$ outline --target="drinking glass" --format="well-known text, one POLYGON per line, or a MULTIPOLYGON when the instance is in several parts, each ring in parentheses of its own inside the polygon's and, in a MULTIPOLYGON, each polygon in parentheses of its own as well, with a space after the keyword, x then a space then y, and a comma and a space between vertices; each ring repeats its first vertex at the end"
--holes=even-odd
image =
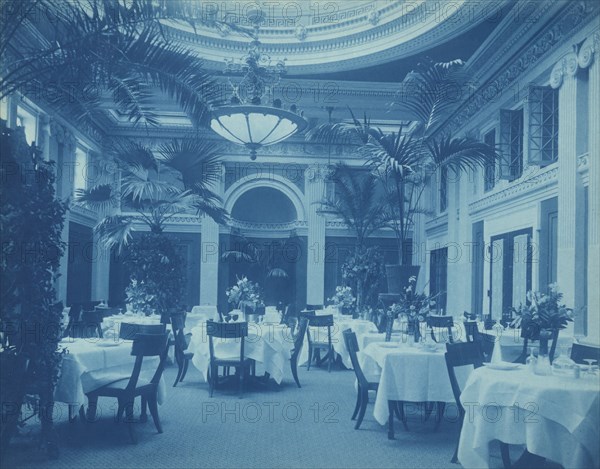
POLYGON ((586 376, 592 377, 595 376, 595 373, 592 366, 594 362, 595 362, 598 360, 586 358, 588 359, 583 359, 587 364, 588 365, 586 371, 586 376))

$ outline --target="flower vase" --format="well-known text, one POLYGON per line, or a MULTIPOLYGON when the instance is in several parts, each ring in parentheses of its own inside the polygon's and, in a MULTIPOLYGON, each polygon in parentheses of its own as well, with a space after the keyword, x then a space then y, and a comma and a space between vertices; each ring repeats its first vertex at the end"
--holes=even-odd
POLYGON ((418 343, 421 337, 419 324, 418 320, 412 319, 411 318, 408 322, 408 326, 407 331, 408 334, 413 336, 415 344, 416 343, 418 343))
POLYGON ((536 364, 535 370, 535 374, 546 376, 551 375, 552 372, 551 363, 548 350, 549 340, 553 334, 549 331, 541 330, 539 336, 539 343, 540 341, 538 358, 536 364))

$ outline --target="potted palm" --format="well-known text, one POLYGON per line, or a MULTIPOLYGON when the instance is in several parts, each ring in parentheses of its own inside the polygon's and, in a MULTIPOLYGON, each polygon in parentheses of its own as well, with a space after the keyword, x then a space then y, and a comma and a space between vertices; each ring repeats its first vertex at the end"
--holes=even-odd
POLYGON ((211 189, 212 185, 221 175, 220 147, 209 142, 193 139, 185 139, 163 144, 153 150, 137 142, 129 140, 113 142, 111 153, 120 170, 121 177, 120 186, 104 183, 76 191, 75 202, 105 215, 95 227, 99 241, 108 249, 115 248, 120 251, 127 246, 126 262, 129 266, 135 286, 130 285, 131 297, 139 298, 142 283, 153 291, 144 292, 148 299, 143 311, 166 315, 169 309, 180 307, 185 279, 183 274, 184 264, 177 249, 177 240, 164 234, 169 221, 178 215, 187 214, 206 215, 221 223, 226 223, 228 218, 226 211, 220 206, 221 200, 211 189), (145 225, 147 232, 138 238, 132 236, 136 224, 145 225))
POLYGON ((398 110, 407 123, 399 126, 396 132, 387 133, 373 126, 366 115, 361 122, 351 111, 351 121, 321 125, 309 132, 308 138, 313 141, 329 141, 354 144, 358 154, 363 157, 366 165, 379 181, 385 195, 385 214, 387 225, 396 235, 398 254, 398 264, 385 266, 389 293, 401 294, 410 277, 418 274, 419 266, 411 265, 412 260, 405 250, 412 238, 416 220, 419 215, 429 213, 424 206, 423 197, 432 177, 443 170, 458 173, 494 162, 498 155, 495 148, 469 137, 456 137, 449 133, 438 135, 439 128, 457 103, 449 98, 456 86, 463 84, 462 61, 457 60, 443 63, 424 62, 406 77, 397 98, 391 105, 392 110, 398 110))

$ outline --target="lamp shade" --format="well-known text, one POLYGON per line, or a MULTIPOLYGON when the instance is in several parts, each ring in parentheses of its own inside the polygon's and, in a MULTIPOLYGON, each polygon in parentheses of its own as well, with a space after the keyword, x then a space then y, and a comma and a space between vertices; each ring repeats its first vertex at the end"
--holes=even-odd
POLYGON ((256 152, 260 147, 278 143, 286 139, 307 126, 306 120, 299 115, 287 110, 268 106, 250 105, 236 105, 234 106, 225 106, 213 111, 211 122, 211 129, 224 138, 234 143, 245 146, 251 151, 251 159, 256 159, 256 152))

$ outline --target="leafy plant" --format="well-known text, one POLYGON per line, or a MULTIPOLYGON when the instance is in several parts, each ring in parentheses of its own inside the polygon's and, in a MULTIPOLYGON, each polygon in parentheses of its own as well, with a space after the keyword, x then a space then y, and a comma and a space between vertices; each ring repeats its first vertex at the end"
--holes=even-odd
POLYGON ((138 238, 136 237, 128 247, 124 261, 126 268, 132 273, 130 285, 126 288, 127 300, 136 312, 142 312, 147 315, 154 314, 166 315, 171 310, 178 310, 181 306, 185 284, 185 278, 184 274, 185 262, 177 246, 177 240, 163 234, 147 233, 138 238))
POLYGON ((333 305, 345 308, 350 308, 356 303, 356 299, 353 295, 351 287, 347 286, 337 286, 334 296, 328 299, 333 305))
POLYGON ((236 284, 230 288, 226 290, 226 295, 229 303, 240 309, 251 308, 253 309, 259 306, 263 305, 261 298, 261 291, 258 284, 249 280, 246 276, 241 278, 238 278, 236 284))
POLYGON ((378 298, 385 276, 383 257, 378 247, 369 247, 355 250, 354 254, 347 259, 342 266, 342 277, 345 284, 351 286, 356 293, 357 301, 357 308, 361 311, 366 307, 376 308, 378 302, 378 298))
POLYGON ((435 305, 435 299, 424 293, 416 291, 416 277, 413 276, 409 278, 409 284, 404 289, 398 302, 391 305, 388 312, 388 316, 395 318, 399 316, 403 316, 409 321, 415 321, 424 322, 429 314, 430 307, 435 305))
POLYGON ((511 325, 517 328, 521 327, 523 331, 523 336, 532 339, 538 339, 542 330, 558 330, 566 328, 568 322, 573 322, 573 311, 562 303, 563 294, 559 292, 557 284, 551 284, 549 287, 549 293, 547 294, 536 291, 531 291, 527 292, 527 304, 522 304, 517 308, 512 308, 516 316, 511 325))
MULTIPOLYGON (((53 390, 58 379, 62 354, 59 347, 62 306, 56 304, 54 285, 64 248, 61 236, 66 208, 65 204, 56 199, 54 186, 55 180, 53 163, 44 161, 36 147, 27 145, 23 128, 8 129, 5 121, 0 120, 0 200, 0 230, 2 234, 1 281, 0 328, 5 334, 2 353, 29 357, 29 376, 15 376, 9 385, 26 388, 34 385, 47 412, 51 412, 53 390)), ((42 424, 45 438, 50 438, 51 421, 42 415, 42 424)))
POLYGON ((121 171, 121 186, 117 188, 105 183, 77 191, 74 202, 105 214, 112 208, 121 207, 121 213, 108 213, 96 226, 100 241, 108 248, 116 247, 120 250, 130 242, 135 223, 143 223, 155 234, 162 233, 167 223, 176 215, 192 213, 208 215, 219 223, 225 223, 229 219, 227 213, 221 206, 221 198, 210 189, 221 176, 220 146, 204 140, 188 138, 161 145, 155 151, 135 141, 123 140, 114 142, 110 150, 121 171))

